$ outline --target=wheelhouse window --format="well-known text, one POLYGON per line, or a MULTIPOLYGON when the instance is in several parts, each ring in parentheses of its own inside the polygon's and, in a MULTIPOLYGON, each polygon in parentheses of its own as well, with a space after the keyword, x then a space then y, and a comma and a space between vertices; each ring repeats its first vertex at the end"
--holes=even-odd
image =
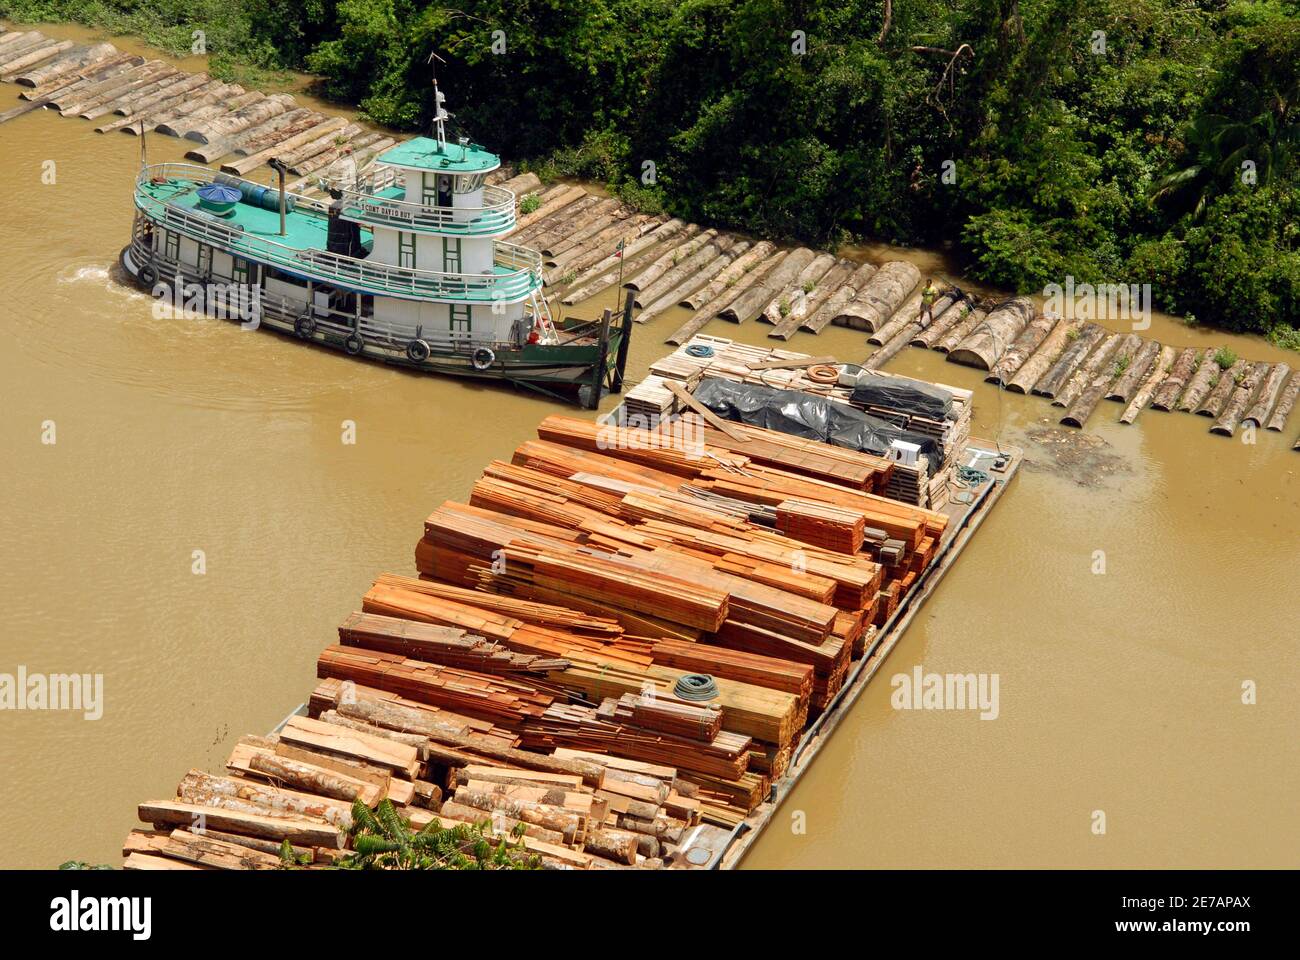
POLYGON ((424 206, 433 206, 438 205, 438 193, 436 181, 436 176, 426 173, 421 173, 421 201, 424 206))
POLYGON ((443 255, 444 271, 450 273, 462 273, 461 241, 459 238, 453 238, 443 237, 443 255))
POLYGON ((415 269, 417 265, 416 260, 416 239, 414 234, 399 232, 398 237, 398 266, 406 268, 415 269))

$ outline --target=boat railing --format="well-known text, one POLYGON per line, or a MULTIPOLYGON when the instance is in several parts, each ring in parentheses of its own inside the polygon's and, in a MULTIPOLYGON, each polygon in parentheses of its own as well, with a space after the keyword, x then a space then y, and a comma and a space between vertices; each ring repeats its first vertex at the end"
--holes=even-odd
MULTIPOLYGON (((502 241, 494 242, 494 271, 478 274, 446 273, 372 262, 317 249, 298 249, 235 228, 215 217, 151 196, 143 187, 159 178, 210 182, 216 178, 212 169, 186 164, 166 163, 143 168, 137 181, 136 202, 142 213, 159 224, 196 239, 248 257, 327 282, 340 281, 368 292, 396 294, 424 298, 445 298, 478 302, 515 302, 542 286, 542 259, 538 251, 502 241)), ((319 201, 294 193, 296 209, 306 208, 324 216, 329 209, 319 201)))
MULTIPOLYGON (((319 327, 342 335, 357 329, 366 341, 403 349, 416 335, 409 330, 395 328, 370 316, 357 317, 354 313, 341 311, 322 304, 278 294, 262 294, 259 303, 264 315, 289 325, 309 310, 319 327)), ((480 347, 488 347, 496 351, 518 349, 519 344, 512 340, 489 338, 449 331, 420 331, 418 336, 436 350, 468 355, 480 347)), ((214 279, 199 273, 192 265, 163 256, 152 250, 144 236, 134 236, 131 245, 132 259, 139 263, 151 257, 160 271, 160 282, 171 285, 177 277, 188 283, 204 284, 214 279)))
POLYGON ((515 195, 499 186, 483 186, 483 205, 471 207, 451 207, 431 206, 377 196, 372 192, 357 190, 342 190, 346 214, 365 221, 410 229, 470 235, 489 235, 508 232, 515 225, 515 195))

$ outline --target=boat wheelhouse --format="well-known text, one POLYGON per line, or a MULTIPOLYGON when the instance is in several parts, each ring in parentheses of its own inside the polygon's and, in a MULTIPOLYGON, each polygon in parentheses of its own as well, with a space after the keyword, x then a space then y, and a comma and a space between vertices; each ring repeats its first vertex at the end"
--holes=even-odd
POLYGON ((185 162, 144 166, 136 180, 134 233, 120 260, 129 274, 159 295, 218 291, 222 307, 237 319, 362 356, 428 371, 510 382, 597 405, 601 389, 620 389, 630 330, 630 316, 556 325, 543 294, 542 258, 538 252, 502 239, 515 228, 515 196, 485 181, 501 164, 496 156, 465 138, 447 142, 440 96, 434 136, 410 139, 380 154, 369 173, 346 184, 328 183, 328 200, 286 191, 281 168, 279 189, 185 162))

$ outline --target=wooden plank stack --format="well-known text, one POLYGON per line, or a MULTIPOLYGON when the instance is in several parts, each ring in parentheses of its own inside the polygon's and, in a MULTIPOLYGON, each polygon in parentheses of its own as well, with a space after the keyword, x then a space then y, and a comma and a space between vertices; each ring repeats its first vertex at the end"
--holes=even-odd
POLYGON ((189 771, 173 796, 139 805, 144 824, 123 847, 127 866, 139 869, 269 869, 278 867, 280 846, 287 839, 307 868, 327 868, 349 853, 352 804, 390 801, 413 826, 478 822, 503 835, 519 828, 526 850, 551 868, 660 867, 680 862, 698 828, 729 830, 769 798, 773 781, 784 775, 810 721, 841 692, 852 668, 935 560, 949 516, 888 497, 896 466, 881 458, 767 430, 729 423, 725 432, 690 413, 661 420, 654 429, 551 415, 511 458, 488 464, 466 503, 447 501, 431 512, 415 554, 417 576, 380 575, 320 655, 306 716, 294 716, 274 735, 240 739, 220 774, 189 771))

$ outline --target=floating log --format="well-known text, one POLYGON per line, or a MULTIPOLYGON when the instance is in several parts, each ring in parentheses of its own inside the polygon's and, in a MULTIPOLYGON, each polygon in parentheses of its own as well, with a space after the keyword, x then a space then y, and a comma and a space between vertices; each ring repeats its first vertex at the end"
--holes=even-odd
POLYGON ((152 78, 163 74, 169 67, 163 61, 144 62, 80 90, 74 96, 59 99, 55 104, 63 117, 73 116, 111 101, 152 78))
POLYGON ((1191 412, 1199 406, 1211 389, 1211 381, 1221 371, 1214 359, 1216 351, 1212 348, 1206 348, 1194 363, 1192 376, 1176 408, 1181 412, 1191 412))
POLYGON ((1047 338, 1060 321, 1054 316, 1038 314, 1026 327, 995 363, 985 381, 1003 386, 1015 375, 1029 358, 1047 338))
POLYGON ((1115 374, 1111 361, 1127 335, 1115 333, 1106 333, 1098 343, 1096 349, 1084 359, 1061 390, 1052 400, 1054 406, 1068 408, 1099 373, 1109 373, 1108 384, 1115 374))
POLYGON ((118 55, 92 65, 86 69, 69 76, 64 76, 20 93, 21 98, 31 100, 46 98, 51 105, 57 106, 66 98, 118 76, 143 64, 143 57, 119 53, 118 55))
POLYGON ((1093 348, 1106 334, 1105 328, 1090 322, 1070 327, 1067 333, 1067 343, 1065 348, 1031 390, 1033 394, 1050 398, 1055 398, 1060 390, 1068 383, 1076 368, 1082 363, 1093 348))
POLYGON ((221 171, 242 176, 283 152, 289 152, 325 134, 345 128, 348 124, 347 120, 338 117, 325 120, 302 132, 275 143, 259 151, 221 165, 221 171))
MULTIPOLYGON (((612 198, 590 197, 596 202, 571 215, 557 217, 554 221, 545 221, 545 228, 528 243, 544 255, 544 264, 551 265, 549 258, 579 244, 587 238, 607 228, 616 220, 621 207, 620 202, 612 198)), ((577 209, 580 204, 575 204, 562 213, 577 209)))
POLYGON ((1245 367, 1244 373, 1231 392, 1222 412, 1211 427, 1210 432, 1218 435, 1233 436, 1242 417, 1268 372, 1270 365, 1266 362, 1256 362, 1245 367))
POLYGON ((37 68, 24 72, 14 79, 19 86, 36 87, 45 82, 82 70, 87 67, 108 59, 118 53, 117 48, 110 43, 102 43, 74 48, 37 68))
POLYGON ((395 142, 376 131, 362 134, 345 143, 332 148, 297 164, 296 168, 299 173, 307 175, 332 165, 340 160, 350 157, 355 164, 363 157, 373 153, 385 150, 395 142))
POLYGON ((245 130, 239 135, 239 143, 232 152, 238 155, 246 156, 279 142, 288 137, 304 131, 324 120, 324 116, 306 108, 297 107, 245 130))
POLYGON ((1168 372, 1174 363, 1177 352, 1172 346, 1165 346, 1161 349, 1146 378, 1121 416, 1120 422, 1124 424, 1132 424, 1151 399, 1159 385, 1164 381, 1168 372))
POLYGON ((867 339, 868 343, 878 346, 882 345, 893 339, 908 323, 919 318, 922 302, 922 295, 920 291, 916 291, 874 332, 869 335, 867 339))
MULTIPOLYGON (((1135 334, 1123 335, 1116 334, 1098 348, 1098 354, 1095 362, 1090 359, 1091 370, 1077 391, 1077 395, 1059 422, 1064 425, 1082 428, 1095 410, 1110 384, 1122 376, 1118 369, 1118 357, 1129 355, 1139 341, 1135 334)), ((1063 392, 1062 398, 1070 392, 1073 383, 1063 392)))
MULTIPOLYGON (((728 235, 718 235, 708 242, 702 244, 694 251, 653 281, 645 285, 635 296, 634 305, 643 307, 656 302, 659 298, 676 290, 685 279, 697 277, 705 267, 717 261, 722 254, 726 254, 735 244, 735 238, 728 235)), ((644 311, 636 319, 644 321, 647 317, 644 311)), ((676 303, 677 297, 673 297, 668 304, 676 303)))
POLYGON ((536 240, 552 237, 558 229, 563 229, 574 222, 578 222, 600 203, 601 198, 594 195, 585 195, 572 203, 567 205, 551 216, 542 219, 519 231, 511 238, 513 242, 521 244, 534 244, 536 240))
POLYGON ((810 317, 814 316, 829 300, 838 291, 842 288, 858 267, 855 262, 847 259, 838 259, 816 283, 813 289, 799 297, 788 314, 776 324, 775 328, 769 333, 769 337, 787 340, 799 329, 804 329, 810 317))
MULTIPOLYGON (((582 290, 567 294, 562 298, 561 303, 569 304, 585 298, 591 294, 576 297, 576 293, 590 289, 594 293, 617 282, 618 268, 621 262, 624 268, 636 255, 649 248, 688 228, 684 221, 674 218, 651 228, 630 243, 625 243, 623 251, 614 250, 587 266, 578 266, 577 262, 570 265, 581 272, 574 278, 574 286, 585 284, 582 290), (599 286, 605 278, 613 274, 609 282, 599 286)), ((691 225, 693 233, 699 228, 691 225)))
POLYGON ((835 258, 829 253, 815 254, 812 260, 788 283, 784 289, 779 291, 765 307, 758 319, 774 324, 780 323, 783 318, 797 313, 802 317, 802 308, 809 293, 815 289, 816 285, 835 263, 835 258))
POLYGON ((749 241, 740 241, 727 250, 721 251, 701 269, 686 276, 674 287, 666 292, 641 312, 637 319, 643 322, 659 313, 678 305, 692 290, 708 282, 719 274, 750 248, 749 241))
POLYGON ((936 339, 933 345, 934 350, 947 354, 957 347, 984 319, 987 315, 987 309, 983 307, 975 307, 965 316, 953 324, 943 336, 936 339))
POLYGON ((1248 425, 1258 428, 1264 424, 1278 397, 1290 371, 1289 364, 1282 362, 1273 365, 1263 379, 1256 401, 1241 420, 1242 425, 1248 425))
POLYGON ((1196 356, 1196 348, 1188 347, 1180 350, 1151 398, 1150 405, 1152 409, 1167 412, 1173 408, 1192 374, 1196 356))
POLYGON ((534 192, 541 188, 541 181, 534 172, 526 172, 502 182, 499 186, 519 196, 534 192))
POLYGON ((1042 342, 1025 361, 1005 385, 1008 392, 1023 394, 1029 393, 1044 374, 1059 358, 1071 342, 1071 331, 1079 328, 1076 322, 1059 319, 1042 342))
POLYGON ((39 44, 47 42, 47 38, 38 31, 9 33, 0 39, 0 66, 21 56, 23 52, 33 49, 39 44))
MULTIPOLYGON (((337 157, 339 148, 361 132, 363 128, 354 121, 342 127, 328 130, 287 153, 278 153, 277 159, 282 160, 293 173, 302 173, 301 164, 323 153, 332 151, 337 157)), ((277 146, 281 152, 293 133, 299 132, 299 128, 295 125, 282 131, 279 139, 266 146, 277 146)), ((256 151, 256 145, 246 144, 238 150, 247 150, 251 153, 256 151)), ((323 129, 318 125, 315 130, 323 129)))
POLYGON ((568 260, 562 255, 569 254, 568 259, 574 259, 590 242, 600 242, 593 239, 612 229, 617 233, 617 229, 628 219, 628 212, 617 200, 607 199, 597 206, 592 214, 572 226, 567 234, 550 240, 542 252, 546 258, 545 263, 550 266, 559 266, 568 260))
MULTIPOLYGON (((661 220, 642 214, 626 215, 626 211, 621 210, 603 226, 576 244, 551 257, 548 261, 554 271, 562 271, 565 276, 572 275, 576 277, 578 270, 606 256, 607 251, 622 241, 626 245, 654 228, 661 220)), ((589 226, 587 230, 596 229, 598 222, 589 226)))
POLYGON ((228 114, 193 124, 183 134, 184 138, 198 143, 215 145, 222 140, 227 140, 254 126, 262 123, 293 108, 295 101, 288 94, 277 94, 270 96, 263 96, 228 114))
POLYGON ((694 237, 672 246, 664 252, 647 267, 623 283, 623 289, 639 292, 643 289, 650 288, 657 280, 679 264, 695 256, 701 249, 715 245, 719 239, 718 231, 711 228, 702 231, 694 237))
POLYGON ((245 92, 243 87, 217 81, 188 93, 160 102, 150 109, 146 115, 135 118, 117 128, 130 135, 139 135, 140 123, 144 123, 146 132, 157 131, 166 135, 176 136, 176 128, 185 118, 198 116, 199 112, 219 105, 219 109, 225 112, 237 108, 230 103, 245 92))
POLYGON ((734 260, 705 286, 679 301, 679 305, 693 310, 697 310, 715 299, 732 286, 739 278, 772 255, 776 248, 770 241, 759 241, 734 260))
POLYGON ((868 369, 877 369, 892 358, 906 346, 910 344, 921 328, 920 319, 914 319, 902 328, 886 343, 880 346, 865 362, 863 366, 868 369))
POLYGON ((1291 377, 1278 400, 1273 412, 1266 426, 1268 430, 1281 432, 1300 392, 1300 371, 1296 371, 1291 377))
POLYGON ((684 343, 694 336, 707 324, 759 282, 786 258, 786 251, 772 249, 768 256, 757 262, 747 271, 732 282, 730 286, 709 302, 703 305, 694 316, 668 337, 666 342, 677 344, 684 343))
POLYGON ((184 118, 197 118, 201 115, 217 116, 257 99, 263 95, 244 92, 242 87, 236 85, 228 89, 226 85, 217 82, 213 84, 169 96, 133 116, 121 118, 96 128, 96 132, 105 133, 117 130, 133 135, 139 135, 142 123, 147 134, 151 129, 161 131, 160 123, 170 119, 168 134, 174 135, 173 131, 182 125, 184 118), (205 98, 211 92, 215 96, 210 102, 205 98))
POLYGON ((881 266, 851 301, 844 305, 831 321, 835 324, 874 332, 900 307, 920 281, 920 271, 912 264, 905 261, 890 261, 881 266))
POLYGON ((578 201, 587 195, 585 189, 579 186, 569 186, 559 189, 552 198, 547 200, 532 213, 520 216, 517 220, 514 233, 521 231, 535 223, 549 217, 570 204, 578 201))
POLYGON ((143 58, 121 55, 116 58, 96 64, 90 69, 74 75, 66 75, 19 94, 30 101, 0 115, 0 124, 40 108, 48 106, 57 108, 60 102, 70 102, 70 98, 82 96, 89 89, 143 63, 143 58))
POLYGON ((55 41, 51 40, 36 45, 17 56, 0 65, 0 78, 7 79, 25 68, 43 63, 56 55, 73 48, 75 44, 71 41, 55 41))
POLYGON ((855 266, 851 274, 821 305, 805 316, 799 328, 815 334, 819 333, 830 324, 846 305, 850 303, 858 296, 878 270, 874 264, 863 263, 855 266))
POLYGON ((100 102, 78 113, 84 119, 93 120, 105 115, 114 114, 131 117, 130 105, 182 81, 186 75, 180 71, 168 66, 146 78, 138 78, 136 82, 129 84, 126 90, 121 93, 97 98, 100 102))
POLYGON ((1243 359, 1238 359, 1228 370, 1222 370, 1216 362, 1215 367, 1219 371, 1211 381, 1212 385, 1208 394, 1194 412, 1198 415, 1217 418, 1223 410, 1237 384, 1238 377, 1245 377, 1247 362, 1243 359))
POLYGON ((936 313, 932 322, 916 334, 911 341, 912 345, 927 348, 933 348, 935 344, 943 338, 958 324, 965 320, 974 308, 973 302, 967 297, 957 297, 950 302, 936 313))
POLYGON ((738 323, 757 318, 778 293, 790 284, 799 273, 812 262, 816 254, 808 248, 799 248, 786 254, 750 286, 744 290, 724 308, 718 311, 717 315, 738 323))
POLYGON ((574 285, 583 284, 607 272, 614 272, 621 260, 632 261, 637 255, 661 242, 687 226, 678 218, 668 219, 658 216, 647 218, 638 223, 630 218, 623 221, 625 228, 608 236, 594 237, 587 241, 578 249, 568 251, 562 256, 565 274, 573 273, 574 285), (623 248, 620 256, 619 245, 621 241, 623 248))
POLYGON ((1105 399, 1127 404, 1139 386, 1145 382, 1147 375, 1160 352, 1160 344, 1155 341, 1139 339, 1136 353, 1117 353, 1117 363, 1125 366, 1106 394, 1105 399))
POLYGON ((1035 314, 1035 307, 1028 297, 1017 297, 999 304, 990 310, 982 322, 973 328, 964 340, 948 354, 948 361, 987 370, 991 369, 1029 323, 1035 314))
POLYGON ((141 114, 158 102, 192 90, 208 82, 210 78, 205 74, 191 75, 178 71, 164 77, 153 84, 144 86, 132 92, 111 105, 111 112, 124 117, 134 117, 141 114))

